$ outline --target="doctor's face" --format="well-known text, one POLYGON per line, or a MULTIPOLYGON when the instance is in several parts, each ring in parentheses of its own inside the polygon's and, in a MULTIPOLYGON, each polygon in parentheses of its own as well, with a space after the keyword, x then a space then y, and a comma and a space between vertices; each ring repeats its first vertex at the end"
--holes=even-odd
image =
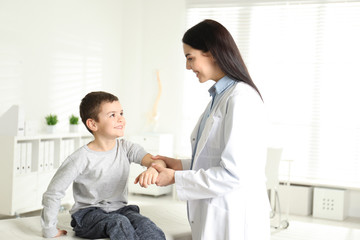
POLYGON ((200 82, 203 83, 209 80, 212 80, 217 81, 222 78, 225 74, 221 71, 212 55, 208 50, 208 52, 204 52, 200 50, 192 48, 192 47, 186 44, 183 44, 184 56, 185 54, 186 60, 186 69, 191 70, 195 73, 200 82))

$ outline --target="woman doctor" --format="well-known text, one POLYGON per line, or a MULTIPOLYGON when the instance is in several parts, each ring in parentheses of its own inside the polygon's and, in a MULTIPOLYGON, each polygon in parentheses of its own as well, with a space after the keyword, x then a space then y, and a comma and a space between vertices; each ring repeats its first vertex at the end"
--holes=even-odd
POLYGON ((265 133, 266 118, 263 101, 259 91, 253 82, 249 74, 238 49, 232 37, 225 27, 213 20, 204 20, 187 31, 183 37, 183 47, 186 60, 186 68, 193 71, 201 83, 212 80, 216 83, 208 90, 212 98, 191 135, 192 159, 181 160, 160 156, 154 157, 165 161, 169 168, 153 166, 160 172, 156 183, 159 187, 175 183, 178 198, 182 200, 187 200, 188 206, 188 217, 191 227, 193 240, 270 240, 269 203, 266 190, 265 179, 266 144, 265 133))

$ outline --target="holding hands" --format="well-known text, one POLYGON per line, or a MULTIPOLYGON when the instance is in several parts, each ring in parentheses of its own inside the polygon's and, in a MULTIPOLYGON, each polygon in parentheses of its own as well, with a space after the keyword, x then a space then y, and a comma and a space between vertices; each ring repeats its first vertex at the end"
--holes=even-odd
POLYGON ((158 172, 159 173, 158 177, 156 181, 156 185, 159 186, 165 186, 176 183, 175 182, 175 170, 168 168, 164 168, 163 166, 155 164, 153 164, 152 167, 156 169, 158 172))
POLYGON ((140 186, 146 188, 150 185, 153 184, 155 184, 158 176, 159 174, 157 170, 151 166, 152 167, 150 167, 139 175, 135 180, 134 183, 135 184, 139 183, 140 186))
POLYGON ((155 184, 158 186, 166 186, 175 183, 175 170, 182 170, 182 165, 180 160, 163 156, 158 155, 151 157, 153 161, 146 171, 143 172, 135 179, 134 184, 139 183, 140 186, 147 188, 150 184, 155 184), (159 160, 165 163, 166 167, 162 164, 159 164, 159 160))

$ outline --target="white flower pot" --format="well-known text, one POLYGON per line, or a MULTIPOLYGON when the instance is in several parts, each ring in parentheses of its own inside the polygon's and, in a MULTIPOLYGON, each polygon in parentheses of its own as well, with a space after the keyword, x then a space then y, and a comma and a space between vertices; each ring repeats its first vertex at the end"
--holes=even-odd
POLYGON ((47 133, 51 134, 55 132, 56 128, 56 125, 47 125, 47 129, 46 127, 47 133))
POLYGON ((70 124, 69 126, 69 130, 71 133, 75 133, 78 132, 79 126, 78 124, 70 124))

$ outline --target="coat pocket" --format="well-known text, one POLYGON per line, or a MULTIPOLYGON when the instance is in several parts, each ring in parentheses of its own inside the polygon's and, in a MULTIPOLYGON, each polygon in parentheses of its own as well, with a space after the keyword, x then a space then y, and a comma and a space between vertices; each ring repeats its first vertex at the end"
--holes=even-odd
POLYGON ((226 240, 230 238, 229 233, 230 235, 229 228, 229 214, 227 210, 216 206, 209 203, 207 203, 207 209, 205 219, 205 225, 203 231, 203 235, 202 239, 211 240, 220 240, 218 239, 226 240))

